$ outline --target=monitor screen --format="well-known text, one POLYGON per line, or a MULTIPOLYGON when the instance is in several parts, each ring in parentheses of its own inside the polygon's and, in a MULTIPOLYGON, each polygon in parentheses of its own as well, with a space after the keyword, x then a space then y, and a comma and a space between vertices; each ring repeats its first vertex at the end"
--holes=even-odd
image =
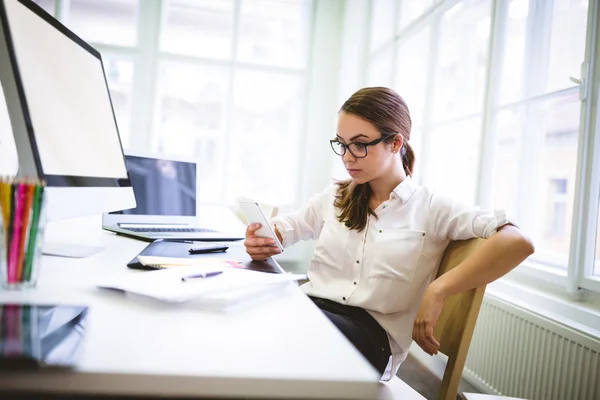
POLYGON ((196 216, 196 163, 145 157, 126 155, 126 162, 137 204, 136 208, 121 211, 116 213, 123 214, 146 215, 177 216, 196 216))
POLYGON ((44 15, 33 6, 28 7, 19 1, 5 1, 4 5, 7 18, 9 22, 10 40, 18 68, 18 72, 41 167, 44 175, 98 178, 128 178, 116 122, 100 56, 96 51, 48 15, 44 15))

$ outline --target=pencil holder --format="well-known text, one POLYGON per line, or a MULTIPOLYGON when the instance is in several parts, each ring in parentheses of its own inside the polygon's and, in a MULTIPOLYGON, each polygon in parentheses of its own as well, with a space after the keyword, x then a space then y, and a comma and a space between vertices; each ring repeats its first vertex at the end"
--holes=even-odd
POLYGON ((44 198, 44 187, 40 184, 28 182, 12 182, 5 180, 0 180, 0 207, 2 214, 0 221, 0 287, 4 289, 17 289, 29 287, 35 287, 39 271, 45 227, 44 198))

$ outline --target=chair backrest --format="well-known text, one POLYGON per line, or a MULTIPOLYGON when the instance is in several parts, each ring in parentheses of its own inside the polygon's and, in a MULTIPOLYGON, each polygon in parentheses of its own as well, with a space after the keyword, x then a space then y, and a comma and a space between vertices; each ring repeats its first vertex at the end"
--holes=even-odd
MULTIPOLYGON (((440 352, 446 355, 448 359, 439 393, 438 400, 456 400, 458 388, 473 333, 485 290, 485 285, 447 298, 434 330, 434 336, 440 344, 440 352)), ((439 267, 438 276, 442 275, 458 265, 486 240, 477 238, 464 241, 451 242, 445 251, 439 267)))

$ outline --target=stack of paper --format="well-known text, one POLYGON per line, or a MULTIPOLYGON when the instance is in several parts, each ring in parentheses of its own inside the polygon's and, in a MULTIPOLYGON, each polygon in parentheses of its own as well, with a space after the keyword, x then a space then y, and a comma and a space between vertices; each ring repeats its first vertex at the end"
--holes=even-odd
POLYGON ((146 296, 167 302, 178 303, 194 300, 217 306, 222 306, 238 302, 257 294, 268 291, 274 286, 280 286, 292 281, 306 279, 306 275, 298 274, 275 274, 228 267, 217 264, 209 265, 196 265, 183 268, 174 268, 138 273, 128 273, 106 278, 104 282, 97 284, 99 288, 115 289, 139 295, 146 296), (195 278, 183 281, 182 278, 206 273, 206 278, 195 278))

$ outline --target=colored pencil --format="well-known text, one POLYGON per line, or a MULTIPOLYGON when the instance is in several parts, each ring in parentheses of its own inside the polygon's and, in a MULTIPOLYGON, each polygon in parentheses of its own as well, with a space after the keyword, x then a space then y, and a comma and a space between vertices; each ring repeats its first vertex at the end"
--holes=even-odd
POLYGON ((20 241, 23 218, 25 191, 25 183, 16 183, 16 200, 15 211, 12 219, 11 217, 13 227, 12 230, 12 234, 10 238, 10 253, 8 263, 8 282, 11 283, 17 282, 17 275, 20 241))
POLYGON ((25 190, 25 200, 23 216, 23 220, 20 238, 18 253, 17 275, 16 278, 17 282, 23 282, 23 277, 25 250, 26 244, 28 240, 28 233, 30 225, 30 219, 32 206, 35 189, 35 183, 27 183, 25 190))
POLYGON ((30 225, 29 242, 28 240, 27 251, 25 258, 24 275, 23 280, 28 282, 31 278, 37 238, 38 228, 43 200, 44 182, 40 185, 36 185, 35 190, 33 204, 33 210, 32 221, 30 225))

